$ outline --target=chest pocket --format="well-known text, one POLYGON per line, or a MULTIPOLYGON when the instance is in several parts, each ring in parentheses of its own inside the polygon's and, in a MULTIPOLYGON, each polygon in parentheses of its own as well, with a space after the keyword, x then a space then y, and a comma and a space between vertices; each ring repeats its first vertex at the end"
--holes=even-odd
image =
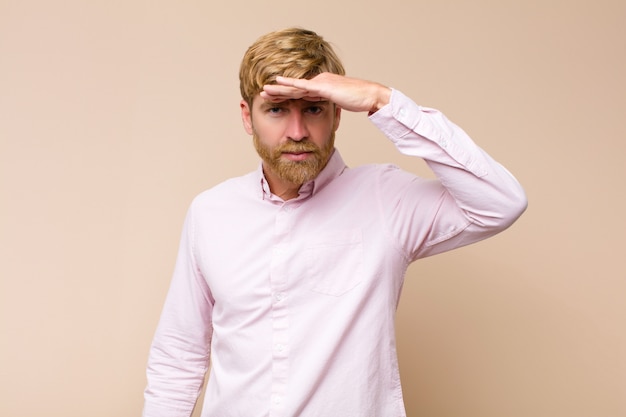
POLYGON ((317 242, 310 245, 305 251, 310 289, 315 292, 333 296, 341 296, 357 286, 363 280, 363 242, 361 229, 341 231, 316 237, 317 242))

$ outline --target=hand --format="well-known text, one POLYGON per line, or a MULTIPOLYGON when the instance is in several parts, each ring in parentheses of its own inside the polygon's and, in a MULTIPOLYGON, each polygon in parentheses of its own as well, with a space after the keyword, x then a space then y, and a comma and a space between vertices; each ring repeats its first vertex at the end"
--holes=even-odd
POLYGON ((261 95, 263 99, 274 102, 279 102, 292 99, 301 99, 309 101, 317 101, 328 100, 348 111, 360 112, 365 111, 373 113, 388 103, 391 95, 391 89, 381 84, 373 82, 352 78, 330 73, 322 73, 311 79, 301 79, 278 76, 275 84, 264 85, 261 95))

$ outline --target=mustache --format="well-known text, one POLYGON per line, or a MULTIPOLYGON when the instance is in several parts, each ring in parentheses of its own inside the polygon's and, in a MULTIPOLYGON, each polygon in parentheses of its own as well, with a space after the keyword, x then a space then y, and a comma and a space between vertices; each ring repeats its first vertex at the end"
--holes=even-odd
POLYGON ((319 152, 319 147, 313 143, 304 140, 299 142, 291 141, 282 145, 278 146, 275 150, 276 152, 285 153, 283 152, 290 153, 315 152, 319 152))

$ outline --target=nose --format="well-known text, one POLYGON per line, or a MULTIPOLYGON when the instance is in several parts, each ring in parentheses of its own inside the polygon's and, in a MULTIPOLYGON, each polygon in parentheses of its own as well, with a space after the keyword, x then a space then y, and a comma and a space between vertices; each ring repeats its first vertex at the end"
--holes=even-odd
POLYGON ((286 134, 289 139, 298 142, 308 138, 309 134, 302 113, 293 109, 289 114, 287 127, 286 134))

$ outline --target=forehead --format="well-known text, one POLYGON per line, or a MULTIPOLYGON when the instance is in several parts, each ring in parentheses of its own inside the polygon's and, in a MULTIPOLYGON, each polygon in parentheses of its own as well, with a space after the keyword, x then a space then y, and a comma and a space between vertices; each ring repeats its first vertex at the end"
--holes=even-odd
POLYGON ((280 101, 270 101, 263 99, 260 95, 256 95, 253 101, 253 107, 262 109, 266 109, 276 107, 289 107, 304 108, 314 106, 322 107, 330 105, 330 102, 326 100, 317 100, 295 99, 291 99, 280 101))

